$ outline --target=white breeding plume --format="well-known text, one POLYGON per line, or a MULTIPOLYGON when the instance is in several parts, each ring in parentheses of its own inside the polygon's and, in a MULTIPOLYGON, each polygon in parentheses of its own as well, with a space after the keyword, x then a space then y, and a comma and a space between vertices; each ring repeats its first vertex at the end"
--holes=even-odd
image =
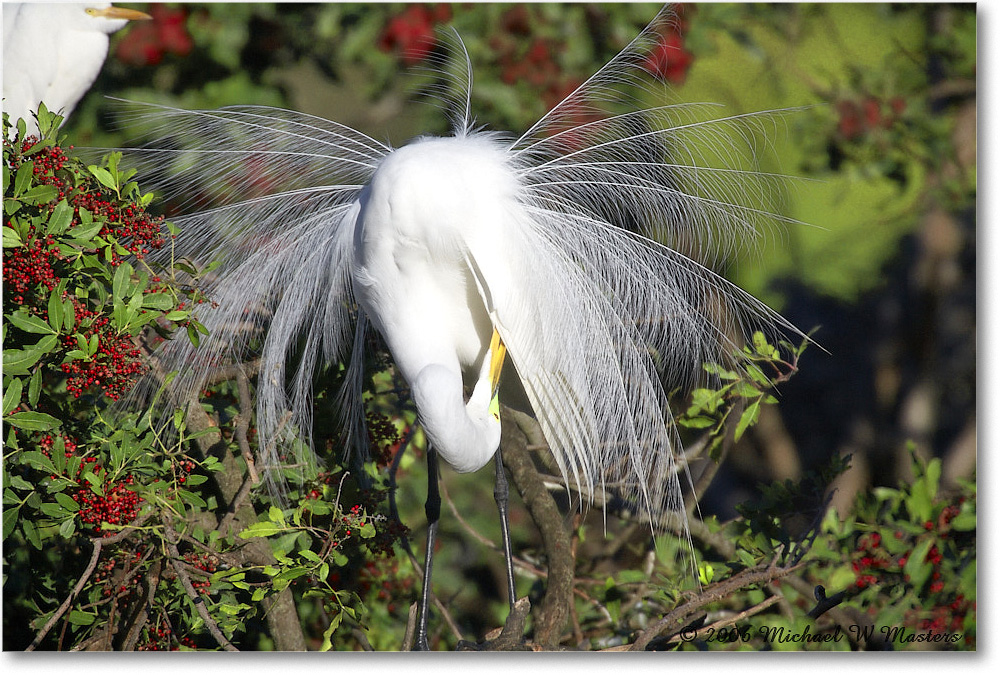
POLYGON ((67 117, 90 88, 102 68, 109 49, 109 35, 123 28, 129 20, 150 19, 149 15, 139 11, 115 7, 106 2, 88 3, 3 3, 3 111, 9 114, 12 125, 20 118, 25 118, 29 131, 37 132, 37 124, 30 113, 37 112, 39 102, 44 102, 49 110, 67 117))
MULTIPOLYGON (((668 15, 662 14, 626 49, 518 138, 475 128, 471 112, 471 66, 459 39, 450 39, 449 63, 462 92, 441 97, 454 122, 451 136, 418 138, 396 149, 341 124, 286 110, 247 106, 210 111, 186 111, 157 107, 147 116, 166 140, 138 152, 138 156, 162 165, 172 154, 185 156, 180 186, 202 184, 222 205, 175 221, 181 231, 173 255, 200 261, 219 260, 205 290, 216 306, 199 314, 212 335, 196 350, 185 340, 169 341, 159 354, 165 369, 182 371, 171 386, 187 397, 207 371, 224 361, 244 359, 254 336, 263 335, 257 389, 259 447, 268 466, 276 467, 278 450, 292 435, 310 441, 313 376, 323 364, 349 363, 341 398, 344 420, 357 447, 365 448, 361 358, 370 326, 381 334, 410 389, 432 450, 460 472, 476 471, 495 456, 501 436, 495 396, 504 346, 512 366, 503 373, 520 381, 566 482, 586 495, 611 485, 627 490, 648 513, 684 512, 678 465, 679 443, 668 408, 668 387, 693 383, 703 361, 728 362, 751 331, 798 332, 786 321, 706 266, 757 237, 762 224, 781 219, 759 208, 778 179, 737 166, 712 167, 715 158, 739 158, 742 132, 760 118, 749 116, 696 121, 685 106, 641 107, 637 93, 650 98, 655 81, 643 66, 668 15), (633 102, 625 112, 614 109, 622 101, 633 102)), ((432 462, 430 490, 436 491, 436 468, 432 462)))

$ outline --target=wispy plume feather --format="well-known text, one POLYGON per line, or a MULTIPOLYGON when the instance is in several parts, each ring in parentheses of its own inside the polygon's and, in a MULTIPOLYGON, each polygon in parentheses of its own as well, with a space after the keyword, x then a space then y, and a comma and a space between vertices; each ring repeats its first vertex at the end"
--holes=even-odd
MULTIPOLYGON (((474 128, 471 63, 458 34, 450 34, 429 65, 452 80, 439 93, 457 139, 491 146, 504 156, 503 164, 514 185, 499 230, 460 242, 543 432, 567 483, 586 495, 614 484, 648 512, 683 511, 678 439, 668 407, 668 389, 695 383, 703 361, 727 362, 751 332, 799 333, 762 303, 713 272, 711 265, 756 242, 764 229, 785 221, 765 207, 780 188, 781 177, 755 171, 750 134, 781 112, 705 119, 703 106, 649 105, 661 87, 646 69, 650 52, 669 13, 661 13, 629 46, 515 141, 474 128), (502 283, 507 291, 494 297, 488 291, 502 283), (502 266, 495 259, 497 249, 506 253, 502 266)), ((260 361, 256 395, 259 442, 266 466, 277 466, 277 454, 291 433, 308 455, 314 373, 325 364, 348 363, 338 402, 356 448, 365 449, 361 362, 370 320, 356 303, 352 279, 355 227, 365 186, 394 149, 346 126, 292 111, 248 106, 196 112, 149 105, 144 116, 158 129, 160 140, 130 153, 140 164, 183 166, 183 171, 161 174, 166 192, 201 212, 174 220, 181 230, 173 254, 200 263, 219 261, 204 288, 214 304, 198 314, 211 334, 197 350, 183 340, 169 341, 158 354, 165 370, 180 370, 171 388, 184 401, 220 362, 240 362, 257 341, 260 361)))

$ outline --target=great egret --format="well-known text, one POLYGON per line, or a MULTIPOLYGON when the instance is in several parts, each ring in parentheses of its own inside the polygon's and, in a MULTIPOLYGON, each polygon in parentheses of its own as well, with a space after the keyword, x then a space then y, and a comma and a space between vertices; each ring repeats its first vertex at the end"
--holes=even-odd
POLYGON ((19 118, 24 118, 30 130, 37 132, 37 125, 31 113, 37 111, 39 102, 44 101, 48 109, 67 118, 98 76, 108 52, 110 35, 124 27, 129 20, 150 19, 149 15, 136 10, 114 7, 108 2, 62 4, 36 3, 3 3, 3 110, 9 114, 12 124, 19 118))
POLYGON ((340 400, 345 424, 359 449, 366 445, 362 399, 362 355, 371 326, 381 334, 410 389, 429 442, 428 542, 418 646, 426 648, 427 597, 437 519, 437 455, 460 472, 476 471, 494 458, 502 482, 497 385, 505 349, 511 366, 503 371, 522 386, 566 482, 586 495, 611 484, 625 487, 648 513, 684 512, 677 456, 680 446, 666 400, 669 387, 692 382, 704 361, 727 362, 750 331, 798 332, 784 319, 705 265, 758 235, 759 224, 775 217, 759 207, 777 178, 736 166, 714 166, 703 154, 730 158, 741 151, 741 125, 754 123, 754 115, 697 120, 688 106, 638 106, 635 84, 656 84, 646 68, 667 13, 661 13, 630 45, 522 135, 516 138, 476 128, 471 112, 472 66, 457 35, 439 66, 457 80, 457 86, 438 88, 454 128, 448 137, 424 136, 396 149, 338 123, 286 110, 248 106, 196 112, 155 106, 148 120, 165 139, 134 152, 159 167, 176 154, 185 167, 170 190, 190 195, 193 183, 222 202, 206 211, 175 220, 181 231, 171 255, 219 262, 205 288, 214 303, 199 314, 212 336, 197 349, 184 340, 169 341, 159 354, 166 370, 180 370, 171 386, 185 402, 207 372, 229 359, 240 360, 263 333, 256 393, 259 448, 267 465, 278 465, 278 446, 292 445, 309 455, 314 373, 323 364, 348 363, 340 400), (618 101, 632 101, 624 112, 613 109, 618 101))

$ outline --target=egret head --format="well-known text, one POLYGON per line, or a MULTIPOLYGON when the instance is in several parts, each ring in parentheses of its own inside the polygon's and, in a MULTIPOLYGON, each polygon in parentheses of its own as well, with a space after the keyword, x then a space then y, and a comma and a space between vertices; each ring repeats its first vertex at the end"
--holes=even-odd
POLYGON ((83 20, 87 27, 110 35, 124 27, 128 21, 139 20, 151 20, 151 16, 141 11, 113 6, 109 3, 88 3, 77 7, 82 7, 84 15, 83 20))

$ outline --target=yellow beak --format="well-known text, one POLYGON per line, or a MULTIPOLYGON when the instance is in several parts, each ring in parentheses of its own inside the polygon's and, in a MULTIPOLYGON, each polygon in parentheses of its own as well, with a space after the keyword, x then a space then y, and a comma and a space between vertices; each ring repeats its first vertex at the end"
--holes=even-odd
POLYGON ((490 363, 489 374, 491 389, 493 395, 489 408, 490 411, 498 421, 500 417, 499 408, 498 391, 499 379, 506 352, 506 348, 495 328, 494 330, 490 346, 490 363))
POLYGON ((152 18, 149 14, 136 10, 111 6, 111 7, 99 9, 91 9, 90 13, 94 16, 98 16, 110 19, 133 20, 151 20, 152 18))

